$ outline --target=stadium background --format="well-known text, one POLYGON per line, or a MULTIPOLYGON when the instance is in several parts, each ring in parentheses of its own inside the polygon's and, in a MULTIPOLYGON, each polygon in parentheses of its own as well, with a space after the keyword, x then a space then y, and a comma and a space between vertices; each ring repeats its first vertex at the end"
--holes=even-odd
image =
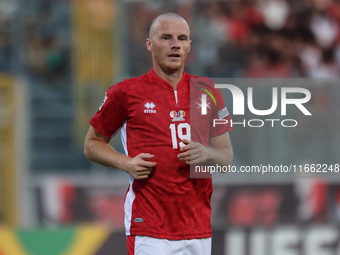
MULTIPOLYGON (((126 254, 122 216, 124 195, 127 188, 127 176, 123 173, 90 163, 83 155, 83 142, 89 119, 97 109, 108 87, 118 81, 147 72, 151 67, 151 57, 144 47, 150 23, 159 13, 173 11, 183 16, 190 23, 192 34, 192 50, 187 60, 186 71, 199 76, 247 78, 330 78, 336 81, 340 73, 340 1, 330 0, 236 0, 232 1, 174 0, 29 0, 0 0, 0 255, 59 255, 126 254)), ((246 174, 240 179, 234 180, 224 176, 214 181, 214 195, 212 201, 213 255, 340 254, 340 181, 335 174, 331 181, 317 178, 284 178, 277 173, 266 178, 246 174)), ((340 146, 338 101, 340 94, 336 86, 315 86, 312 90, 313 121, 303 123, 288 133, 243 129, 234 130, 231 135, 235 153, 234 163, 249 165, 261 162, 289 162, 293 156, 295 163, 339 163, 340 146)), ((257 97, 270 100, 265 90, 257 97)), ((117 138, 111 143, 121 148, 117 138)))

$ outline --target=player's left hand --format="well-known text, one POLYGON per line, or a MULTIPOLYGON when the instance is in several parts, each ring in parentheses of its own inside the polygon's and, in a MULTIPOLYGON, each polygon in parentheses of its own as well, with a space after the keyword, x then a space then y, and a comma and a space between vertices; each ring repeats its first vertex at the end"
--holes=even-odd
POLYGON ((198 142, 194 142, 187 139, 183 139, 182 142, 186 145, 180 148, 180 149, 183 153, 178 154, 178 158, 182 161, 186 161, 184 162, 189 165, 194 164, 198 164, 206 162, 209 158, 209 147, 204 146, 200 143, 198 142))

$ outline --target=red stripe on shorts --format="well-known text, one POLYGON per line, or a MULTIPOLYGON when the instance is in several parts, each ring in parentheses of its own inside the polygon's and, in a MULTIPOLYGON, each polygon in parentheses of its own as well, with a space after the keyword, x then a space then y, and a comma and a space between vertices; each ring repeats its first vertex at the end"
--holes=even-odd
POLYGON ((135 236, 133 236, 129 235, 127 238, 127 245, 128 255, 135 255, 134 250, 135 252, 135 236))

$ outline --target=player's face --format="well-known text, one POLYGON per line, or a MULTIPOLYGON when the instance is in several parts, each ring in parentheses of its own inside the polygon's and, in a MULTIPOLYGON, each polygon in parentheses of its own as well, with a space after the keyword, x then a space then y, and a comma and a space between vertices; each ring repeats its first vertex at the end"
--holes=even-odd
POLYGON ((180 19, 176 18, 164 18, 159 21, 159 25, 154 34, 153 38, 147 40, 147 46, 149 51, 152 52, 154 65, 158 66, 165 72, 170 73, 175 72, 184 68, 184 63, 190 50, 190 46, 189 29, 187 23, 180 19))

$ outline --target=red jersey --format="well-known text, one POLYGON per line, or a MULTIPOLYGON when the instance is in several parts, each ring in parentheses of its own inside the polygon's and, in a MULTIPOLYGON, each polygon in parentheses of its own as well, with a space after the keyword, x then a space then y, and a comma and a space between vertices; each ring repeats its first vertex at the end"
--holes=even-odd
MULTIPOLYGON (((223 101, 215 103, 210 97, 207 101, 207 115, 202 116, 203 125, 190 126, 190 109, 200 114, 202 105, 199 97, 190 103, 190 78, 196 78, 184 72, 176 92, 171 85, 159 77, 152 71, 141 76, 125 80, 113 86, 107 91, 103 102, 99 110, 89 122, 96 131, 110 138, 121 128, 122 143, 127 155, 133 157, 141 153, 149 153, 155 156, 152 160, 156 165, 147 179, 141 180, 136 180, 130 176, 130 184, 125 199, 124 209, 125 213, 124 221, 127 235, 140 235, 173 240, 203 238, 211 237, 211 228, 210 217, 211 213, 210 200, 212 192, 212 178, 190 178, 190 166, 180 161, 177 156, 180 152, 181 142, 185 138, 194 141, 199 141, 205 146, 209 145, 209 138, 220 135, 232 129, 229 125, 218 125, 212 128, 212 120, 221 118, 230 119, 223 101)), ((203 90, 197 89, 198 96, 203 90)), ((218 91, 220 99, 222 94, 218 91)))

